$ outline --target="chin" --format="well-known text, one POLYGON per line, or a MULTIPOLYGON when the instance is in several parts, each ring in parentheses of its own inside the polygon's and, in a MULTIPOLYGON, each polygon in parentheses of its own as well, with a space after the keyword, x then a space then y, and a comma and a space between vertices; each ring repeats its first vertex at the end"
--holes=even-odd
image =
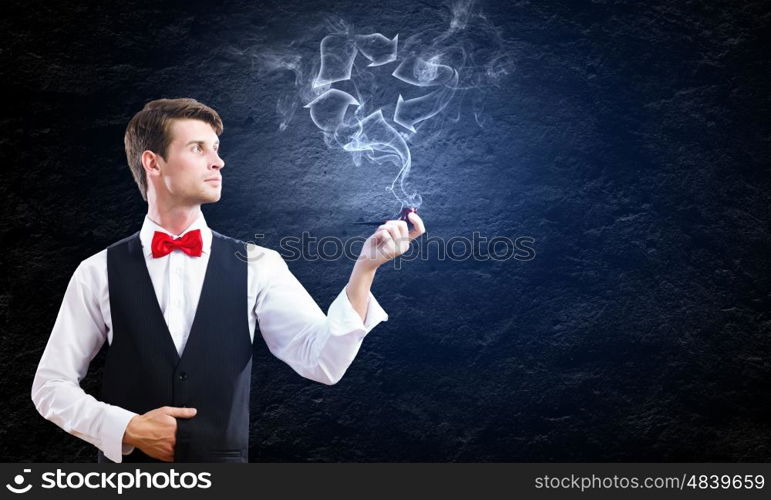
POLYGON ((221 193, 219 192, 215 194, 213 194, 209 193, 201 197, 200 202, 200 204, 213 203, 217 202, 219 201, 221 197, 221 193))

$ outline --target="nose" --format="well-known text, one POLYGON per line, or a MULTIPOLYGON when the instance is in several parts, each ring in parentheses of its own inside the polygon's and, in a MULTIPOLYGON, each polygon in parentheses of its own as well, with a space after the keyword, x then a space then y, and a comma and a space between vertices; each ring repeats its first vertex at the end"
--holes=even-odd
POLYGON ((224 168, 225 163, 223 159, 221 158, 217 152, 214 152, 214 159, 212 160, 211 167, 213 168, 220 169, 224 168))

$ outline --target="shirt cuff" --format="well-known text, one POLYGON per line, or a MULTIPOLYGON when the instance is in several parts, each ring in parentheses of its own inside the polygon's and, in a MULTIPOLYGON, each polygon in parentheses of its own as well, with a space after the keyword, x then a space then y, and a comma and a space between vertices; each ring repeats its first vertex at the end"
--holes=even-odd
POLYGON ((122 441, 129 421, 138 414, 113 405, 106 405, 104 419, 102 425, 101 447, 102 451, 107 458, 117 463, 122 463, 122 456, 133 452, 134 446, 124 445, 122 441))
POLYGON ((328 313, 328 317, 330 321, 330 334, 333 336, 341 336, 353 333, 358 333, 360 339, 363 339, 369 332, 373 328, 383 321, 388 321, 388 316, 370 291, 368 298, 367 309, 364 322, 349 301, 345 286, 340 293, 332 303, 329 308, 328 313))

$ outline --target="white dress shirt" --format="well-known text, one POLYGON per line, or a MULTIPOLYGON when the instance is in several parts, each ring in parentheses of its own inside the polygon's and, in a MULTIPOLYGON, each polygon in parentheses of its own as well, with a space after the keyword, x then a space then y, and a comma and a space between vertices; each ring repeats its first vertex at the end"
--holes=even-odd
MULTIPOLYGON (((122 455, 133 452, 133 447, 121 444, 125 430, 135 413, 97 400, 82 389, 78 383, 87 373, 90 362, 106 341, 111 344, 113 335, 109 300, 106 249, 81 262, 71 278, 54 326, 34 378, 31 397, 40 414, 69 433, 96 446, 113 462, 122 462, 122 455)), ((340 380, 358 352, 365 334, 388 317, 370 292, 365 322, 354 310, 344 288, 330 306, 326 316, 291 272, 278 252, 249 243, 246 249, 248 260, 248 315, 250 335, 253 341, 256 322, 271 353, 289 365, 303 377, 330 385, 340 380)), ((204 243, 201 257, 192 257, 177 249, 164 257, 153 258, 150 244, 155 231, 168 232, 146 216, 139 235, 154 290, 170 333, 179 354, 183 352, 195 314, 211 250, 212 234, 202 215, 177 238, 192 230, 199 229, 204 243)))

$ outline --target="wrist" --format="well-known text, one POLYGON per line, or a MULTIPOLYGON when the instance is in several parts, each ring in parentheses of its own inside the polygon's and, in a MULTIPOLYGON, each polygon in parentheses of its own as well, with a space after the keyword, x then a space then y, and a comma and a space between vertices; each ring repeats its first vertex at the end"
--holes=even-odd
POLYGON ((358 270, 363 272, 370 273, 374 274, 380 266, 380 263, 371 260, 363 257, 359 257, 356 262, 354 266, 354 271, 358 270))
POLYGON ((135 415, 129 422, 125 429, 122 441, 123 444, 136 447, 136 427, 139 423, 138 420, 140 417, 140 415, 135 415))

